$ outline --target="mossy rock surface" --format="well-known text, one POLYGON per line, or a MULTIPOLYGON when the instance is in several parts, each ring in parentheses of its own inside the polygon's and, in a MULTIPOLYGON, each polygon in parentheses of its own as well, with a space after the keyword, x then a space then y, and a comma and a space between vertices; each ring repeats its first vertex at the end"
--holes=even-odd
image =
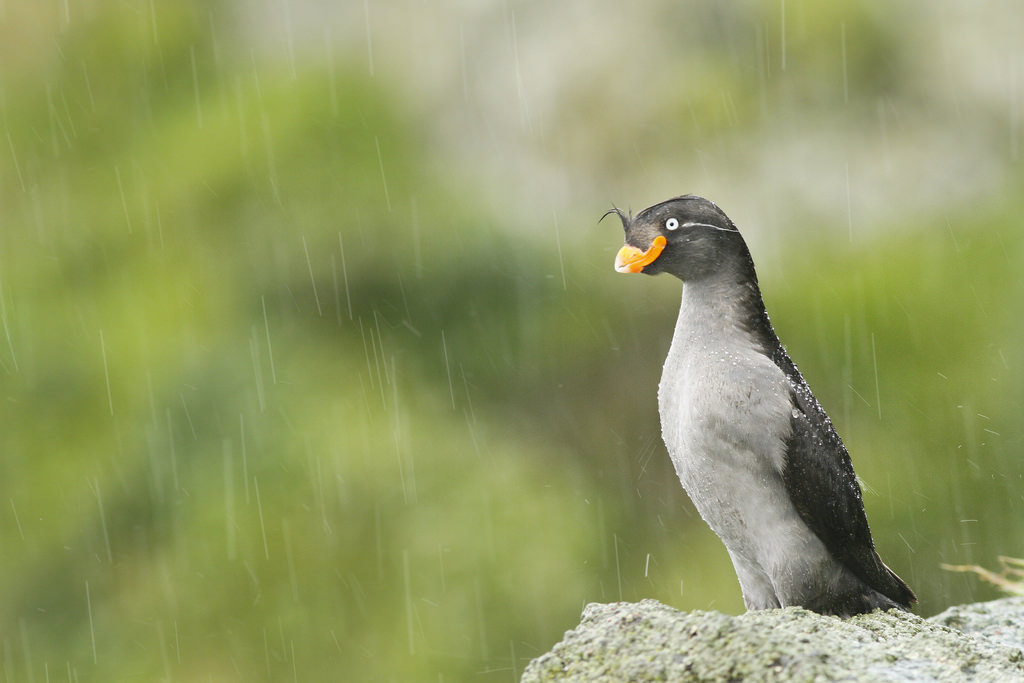
POLYGON ((652 599, 636 603, 590 604, 584 609, 582 622, 549 652, 533 660, 524 673, 523 682, 556 681, 990 681, 1024 680, 1024 597, 956 607, 929 619, 895 611, 874 613, 843 620, 795 608, 750 612, 736 617, 714 612, 681 612, 652 599))

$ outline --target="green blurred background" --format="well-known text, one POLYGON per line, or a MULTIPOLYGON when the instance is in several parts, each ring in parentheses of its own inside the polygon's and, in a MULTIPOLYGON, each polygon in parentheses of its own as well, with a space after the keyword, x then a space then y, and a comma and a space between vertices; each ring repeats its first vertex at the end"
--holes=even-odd
POLYGON ((998 554, 1023 556, 1024 252, 1021 141, 1024 125, 1024 13, 1018 3, 698 2, 394 2, 65 1, 0 3, 0 428, 0 681, 511 680, 574 625, 586 602, 656 598, 682 609, 744 609, 728 556, 685 499, 660 441, 655 391, 679 301, 678 281, 616 275, 610 264, 622 238, 617 221, 596 222, 612 203, 637 209, 683 192, 708 195, 733 217, 751 244, 773 322, 853 454, 880 554, 918 591, 921 615, 997 593, 940 563, 995 565, 998 554))

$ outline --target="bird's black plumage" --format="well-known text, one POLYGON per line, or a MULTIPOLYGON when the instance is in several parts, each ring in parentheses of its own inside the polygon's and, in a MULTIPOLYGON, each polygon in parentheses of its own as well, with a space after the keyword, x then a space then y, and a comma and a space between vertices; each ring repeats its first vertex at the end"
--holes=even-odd
MULTIPOLYGON (((849 454, 824 410, 815 398, 806 382, 776 337, 772 358, 793 384, 792 401, 796 407, 791 418, 791 433, 786 442, 787 457, 783 477, 789 495, 802 519, 823 542, 830 552, 866 584, 905 609, 917 599, 908 585, 883 563, 875 550, 863 504, 862 496, 849 454)), ((851 604, 842 606, 839 611, 854 613, 871 610, 871 604, 859 604, 858 596, 849 596, 851 604)))
POLYGON ((908 586, 882 562, 874 548, 859 487, 848 453, 827 415, 777 337, 766 312, 750 252, 732 221, 712 201, 685 195, 651 206, 634 217, 614 208, 626 231, 626 243, 615 260, 620 272, 669 273, 684 281, 683 303, 659 392, 664 438, 681 480, 700 512, 729 548, 749 609, 796 604, 824 613, 850 615, 881 607, 907 608, 916 598, 908 586))

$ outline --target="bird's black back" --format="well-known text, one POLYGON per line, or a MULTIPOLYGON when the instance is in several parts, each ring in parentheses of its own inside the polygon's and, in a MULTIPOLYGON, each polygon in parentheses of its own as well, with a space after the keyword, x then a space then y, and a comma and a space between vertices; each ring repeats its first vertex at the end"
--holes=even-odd
POLYGON ((849 454, 826 413, 811 391, 807 383, 779 341, 765 313, 757 330, 767 353, 790 381, 791 397, 795 410, 791 418, 791 433, 785 444, 786 460, 783 478, 791 500, 803 520, 825 545, 829 552, 866 584, 904 608, 917 600, 908 585, 883 563, 875 550, 864 507, 861 492, 849 454))

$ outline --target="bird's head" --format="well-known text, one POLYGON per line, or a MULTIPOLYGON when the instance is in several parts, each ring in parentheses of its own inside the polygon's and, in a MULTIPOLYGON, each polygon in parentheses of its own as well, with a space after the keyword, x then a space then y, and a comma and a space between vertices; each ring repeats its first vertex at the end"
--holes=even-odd
POLYGON ((664 201, 646 209, 634 216, 614 207, 604 215, 616 214, 620 219, 625 231, 625 243, 616 255, 615 268, 618 272, 654 274, 667 272, 684 281, 693 281, 716 274, 737 269, 745 276, 748 267, 752 268, 749 253, 743 240, 733 222, 711 201, 698 196, 686 195, 664 201))

